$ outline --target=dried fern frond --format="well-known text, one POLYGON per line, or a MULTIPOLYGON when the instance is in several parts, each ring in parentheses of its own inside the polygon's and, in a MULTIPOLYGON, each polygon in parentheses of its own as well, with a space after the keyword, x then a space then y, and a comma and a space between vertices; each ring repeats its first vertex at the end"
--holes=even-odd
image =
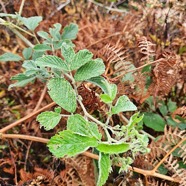
MULTIPOLYGON (((169 126, 166 126, 164 131, 164 135, 160 136, 159 137, 157 141, 152 141, 149 146, 150 150, 151 149, 150 153, 145 156, 145 157, 141 156, 137 158, 137 159, 134 163, 135 166, 141 167, 144 169, 153 170, 154 167, 156 172, 160 165, 161 160, 162 161, 161 165, 162 164, 167 170, 170 177, 170 175, 177 180, 181 180, 179 182, 182 186, 186 184, 186 170, 181 168, 178 162, 179 161, 183 161, 181 162, 185 163, 186 157, 186 144, 184 143, 186 140, 186 131, 179 130, 178 128, 174 128, 169 126), (172 150, 176 150, 178 147, 179 149, 177 153, 177 157, 172 154, 172 150)), ((155 182, 159 186, 161 182, 156 182, 158 181, 154 178, 153 177, 154 181, 150 183, 152 183, 156 185, 155 182)))
POLYGON ((129 66, 125 59, 128 57, 126 53, 127 50, 122 46, 117 46, 109 44, 106 44, 101 50, 97 52, 96 56, 103 59, 106 66, 105 76, 106 75, 113 75, 114 72, 115 73, 122 73, 127 71, 129 66), (111 73, 112 71, 113 73, 111 73))
POLYGON ((153 78, 153 82, 150 86, 148 91, 151 92, 152 95, 156 96, 167 95, 175 84, 176 83, 179 71, 178 61, 175 54, 168 52, 166 52, 162 54, 162 60, 158 63, 156 63, 156 65, 154 69, 153 70, 154 75, 153 78))
POLYGON ((91 159, 85 156, 79 155, 78 156, 71 158, 66 158, 64 159, 66 166, 67 170, 69 169, 73 169, 76 173, 75 175, 77 176, 81 183, 81 185, 88 186, 94 186, 94 173, 91 159))
POLYGON ((158 180, 157 180, 154 178, 148 178, 148 186, 169 186, 168 183, 158 180))
POLYGON ((182 106, 184 107, 177 108, 172 114, 172 118, 175 119, 176 115, 180 115, 182 118, 186 119, 186 106, 182 106))
POLYGON ((141 59, 139 60, 147 63, 149 63, 151 58, 154 56, 155 56, 155 44, 151 43, 153 42, 148 41, 146 37, 145 36, 141 37, 138 41, 138 52, 142 55, 138 57, 141 59))

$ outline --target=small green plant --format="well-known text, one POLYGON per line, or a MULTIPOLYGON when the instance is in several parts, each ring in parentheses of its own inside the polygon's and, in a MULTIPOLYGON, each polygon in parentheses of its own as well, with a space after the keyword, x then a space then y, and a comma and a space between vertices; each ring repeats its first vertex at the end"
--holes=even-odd
MULTIPOLYGON (((122 165, 120 171, 127 171, 137 153, 146 153, 150 150, 147 148, 148 142, 148 137, 144 134, 140 134, 141 125, 138 124, 144 117, 138 113, 132 115, 127 125, 122 125, 119 123, 114 126, 109 125, 112 115, 122 113, 120 112, 136 111, 137 107, 131 102, 127 96, 123 95, 117 98, 117 86, 107 81, 102 75, 106 69, 102 60, 98 58, 94 59, 92 53, 86 49, 75 52, 72 40, 75 39, 78 32, 78 26, 72 23, 64 28, 61 35, 61 24, 57 23, 49 29, 49 33, 42 31, 36 32, 44 41, 23 50, 23 65, 25 71, 10 78, 17 81, 17 82, 9 86, 9 88, 26 86, 25 85, 37 79, 47 84, 48 92, 51 98, 58 106, 52 111, 43 112, 37 116, 37 120, 45 130, 51 130, 58 124, 61 119, 67 118, 67 125, 66 130, 61 131, 52 137, 49 141, 47 145, 51 153, 58 158, 69 157, 77 155, 91 148, 95 152, 99 155, 98 165, 99 175, 97 181, 97 186, 103 185, 107 180, 112 165, 120 163, 122 165), (78 87, 83 82, 89 82, 101 88, 103 93, 99 96, 102 102, 107 105, 108 111, 106 120, 102 121, 88 113, 82 101, 82 97, 78 93, 78 87), (130 151, 133 157, 123 157, 122 154, 130 151), (70 114, 61 114, 62 108, 70 114), (82 112, 76 113, 77 107, 80 107, 82 112), (61 58, 56 55, 60 50, 61 58), (104 132, 100 133, 100 127, 104 132)), ((24 18, 18 15, 0 14, 2 16, 9 16, 13 18, 17 18, 25 27, 31 31, 30 33, 38 40, 34 30, 42 19, 41 17, 24 18)), ((22 60, 20 56, 8 53, 6 53, 0 56, 0 61, 17 61, 22 60)), ((9 24, 4 21, 3 24, 9 24)), ((11 23, 12 28, 15 25, 11 23)))

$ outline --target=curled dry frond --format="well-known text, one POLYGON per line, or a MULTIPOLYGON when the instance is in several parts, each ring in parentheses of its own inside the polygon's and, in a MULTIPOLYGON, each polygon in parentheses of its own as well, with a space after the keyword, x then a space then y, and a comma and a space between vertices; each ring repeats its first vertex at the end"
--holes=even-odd
POLYGON ((153 166, 154 168, 174 147, 178 147, 174 150, 177 150, 177 155, 175 156, 171 153, 167 158, 166 157, 162 163, 162 164, 167 170, 169 174, 170 175, 174 178, 178 179, 179 180, 181 185, 186 185, 186 170, 181 168, 180 168, 177 156, 179 156, 179 161, 182 161, 185 165, 186 161, 186 143, 185 145, 186 137, 186 132, 184 131, 179 130, 178 128, 174 128, 166 126, 164 131, 164 135, 160 136, 158 140, 156 141, 152 141, 149 146, 150 150, 152 151, 148 154, 147 154, 145 158, 141 156, 138 159, 135 163, 135 166, 139 166, 141 164, 143 169, 153 170, 153 166), (182 141, 181 145, 179 143, 182 141))
POLYGON ((72 178, 77 180, 78 178, 80 185, 90 186, 94 186, 94 179, 93 168, 91 159, 85 156, 79 155, 78 156, 71 158, 65 158, 66 169, 69 170, 71 170, 71 172, 76 172, 72 175, 74 175, 72 178))
POLYGON ((149 92, 155 96, 167 95, 175 84, 176 83, 179 72, 179 68, 178 64, 179 62, 175 54, 170 52, 164 52, 161 57, 162 57, 162 60, 158 63, 156 63, 156 65, 154 69, 153 70, 153 82, 149 88, 149 92))
POLYGON ((147 63, 149 63, 152 57, 155 56, 155 44, 151 43, 153 42, 148 41, 146 37, 144 36, 142 36, 138 41, 138 52, 142 55, 138 57, 141 59, 139 60, 147 63))
POLYGON ((182 118, 186 119, 186 106, 183 106, 178 108, 173 112, 172 116, 175 120, 176 115, 180 115, 182 118))

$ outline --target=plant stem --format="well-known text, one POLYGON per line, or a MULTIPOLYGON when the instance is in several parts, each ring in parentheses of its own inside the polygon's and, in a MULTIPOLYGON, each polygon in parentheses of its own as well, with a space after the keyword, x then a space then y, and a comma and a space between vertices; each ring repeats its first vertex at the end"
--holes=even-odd
MULTIPOLYGON (((178 182, 179 184, 180 180, 179 179, 170 177, 171 176, 168 176, 154 172, 154 170, 145 170, 134 167, 129 167, 129 170, 136 172, 145 176, 152 176, 156 177, 170 181, 174 182, 178 182)), ((25 135, 17 134, 4 134, 0 133, 0 138, 6 138, 17 139, 15 138, 22 139, 31 140, 36 142, 47 143, 48 143, 49 140, 44 138, 37 137, 25 135)), ((91 153, 87 151, 85 152, 83 152, 82 155, 84 155, 93 159, 97 159, 98 161, 99 157, 99 156, 95 154, 91 153)), ((121 164, 116 164, 116 166, 120 167, 123 165, 121 164)), ((179 146, 182 142, 183 143, 184 140, 180 141, 179 146)), ((174 147, 177 148, 177 145, 174 147)))
POLYGON ((22 0, 19 10, 19 15, 21 16, 23 8, 25 1, 26 0, 22 0))
POLYGON ((29 47, 33 48, 35 46, 27 39, 17 30, 13 28, 6 24, 6 20, 5 22, 1 17, 0 19, 0 24, 7 26, 9 29, 21 39, 23 40, 21 41, 24 41, 29 47))

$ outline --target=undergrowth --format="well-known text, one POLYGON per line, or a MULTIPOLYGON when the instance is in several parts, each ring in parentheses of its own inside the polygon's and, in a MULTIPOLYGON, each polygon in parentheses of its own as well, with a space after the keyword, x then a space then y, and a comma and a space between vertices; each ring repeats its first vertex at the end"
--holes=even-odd
MULTIPOLYGON (((89 27, 85 27, 78 32, 78 25, 73 23, 64 27, 59 23, 55 23, 47 31, 34 31, 42 20, 41 15, 27 18, 17 14, 0 13, 0 24, 6 26, 24 41, 29 47, 24 49, 21 55, 6 53, 0 56, 0 61, 4 62, 11 61, 22 61, 23 72, 10 78, 15 82, 9 86, 9 90, 25 86, 36 81, 45 85, 48 90, 48 94, 54 102, 27 117, 21 119, 24 120, 39 113, 36 119, 44 130, 53 131, 62 120, 67 126, 49 139, 16 134, 5 134, 5 132, 18 124, 16 122, 0 130, 1 138, 17 138, 46 143, 49 150, 55 157, 64 159, 67 165, 74 165, 74 169, 69 168, 70 181, 65 184, 72 184, 78 182, 86 185, 90 184, 82 174, 76 177, 74 171, 85 171, 80 169, 85 160, 79 154, 95 159, 94 168, 94 182, 100 186, 105 184, 114 166, 120 167, 119 174, 126 173, 133 171, 145 176, 145 184, 166 185, 160 179, 167 180, 167 183, 176 182, 180 185, 185 185, 185 161, 186 157, 185 148, 185 106, 176 102, 176 95, 174 100, 163 98, 166 94, 176 94, 172 87, 183 77, 183 67, 175 52, 165 49, 170 43, 164 37, 158 40, 156 35, 150 34, 151 41, 145 36, 139 37, 137 28, 133 29, 132 21, 136 23, 138 27, 142 26, 144 17, 140 23, 136 15, 127 17, 122 28, 118 27, 114 34, 106 31, 110 20, 101 20, 97 23, 86 19, 83 19, 89 27), (124 34, 115 42, 107 43, 109 38, 124 34), (24 36, 21 32, 32 37, 37 44, 34 44, 24 36), (101 34, 97 36, 99 28, 104 30, 108 35, 101 34), (42 111, 57 105, 53 111, 42 111), (141 103, 140 112, 133 113, 138 110, 136 105, 141 103), (157 52, 162 46, 164 47, 157 57, 157 52), (136 40, 132 39, 131 34, 135 34, 136 40), (98 41, 93 42, 94 38, 99 36, 98 41), (153 130, 152 134, 147 134, 148 130, 153 130), (129 47, 123 47, 122 42, 129 47), (135 54, 130 52, 135 49, 135 54), (3 18, 9 18, 8 22, 3 18), (124 38, 130 38, 127 42, 124 38)), ((180 49, 180 54, 185 52, 180 49)), ((113 24, 117 25, 115 19, 113 24)), ((84 24, 82 20, 79 25, 84 24)))

